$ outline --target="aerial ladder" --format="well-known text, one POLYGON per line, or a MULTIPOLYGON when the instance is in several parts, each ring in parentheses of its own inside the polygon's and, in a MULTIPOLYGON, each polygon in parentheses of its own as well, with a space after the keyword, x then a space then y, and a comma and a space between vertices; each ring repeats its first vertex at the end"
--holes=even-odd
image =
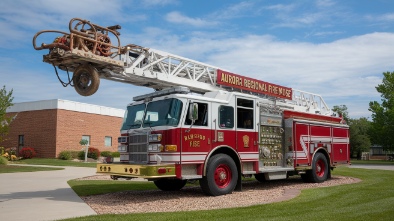
POLYGON ((100 83, 100 79, 104 79, 152 88, 157 91, 176 86, 183 86, 189 88, 192 93, 203 93, 221 90, 236 91, 253 94, 274 101, 277 106, 310 113, 329 116, 333 114, 331 110, 320 95, 263 82, 260 89, 256 85, 251 86, 251 90, 244 90, 244 87, 237 87, 237 82, 241 85, 243 80, 254 83, 255 79, 232 74, 233 79, 238 79, 234 84, 223 83, 223 76, 229 72, 217 67, 190 59, 158 50, 130 44, 121 47, 119 25, 104 27, 94 24, 87 20, 74 18, 69 21, 69 32, 50 30, 44 30, 36 33, 33 39, 33 47, 37 50, 49 49, 49 53, 43 56, 43 61, 53 65, 57 75, 63 86, 72 85, 81 96, 90 96, 96 92, 100 83), (44 33, 55 33, 59 35, 52 43, 37 45, 37 39, 44 33), (72 76, 65 82, 60 79, 58 69, 68 72, 73 72, 72 76), (278 91, 287 90, 287 94, 268 90, 271 86, 278 91))

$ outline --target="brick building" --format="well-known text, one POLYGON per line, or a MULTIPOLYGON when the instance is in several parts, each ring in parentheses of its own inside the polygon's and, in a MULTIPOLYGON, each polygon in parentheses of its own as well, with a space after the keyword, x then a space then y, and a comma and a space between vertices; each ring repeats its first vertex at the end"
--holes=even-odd
POLYGON ((33 147, 37 153, 37 157, 54 158, 63 150, 81 150, 82 148, 79 143, 81 139, 87 139, 91 147, 97 148, 101 151, 117 151, 117 138, 120 134, 120 128, 125 110, 82 103, 56 99, 31 102, 16 103, 11 107, 7 109, 7 115, 16 116, 10 125, 9 133, 6 138, 0 145, 6 148, 12 147, 16 147, 18 151, 23 147, 33 147))

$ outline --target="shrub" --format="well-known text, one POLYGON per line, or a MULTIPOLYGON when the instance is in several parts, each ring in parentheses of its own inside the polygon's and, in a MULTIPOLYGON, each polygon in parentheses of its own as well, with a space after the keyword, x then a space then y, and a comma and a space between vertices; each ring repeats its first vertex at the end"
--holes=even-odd
POLYGON ((88 158, 91 158, 97 160, 100 155, 100 151, 96 148, 92 147, 89 147, 88 150, 88 158))
POLYGON ((27 159, 32 158, 36 156, 36 152, 35 152, 34 148, 30 147, 24 147, 20 150, 19 154, 21 157, 27 159))
POLYGON ((120 153, 118 152, 112 152, 111 156, 112 154, 112 157, 116 157, 116 158, 120 157, 120 153))
POLYGON ((85 156, 85 152, 83 151, 79 151, 77 157, 79 160, 84 160, 85 156))
MULTIPOLYGON (((97 160, 100 155, 100 151, 96 148, 92 147, 90 147, 89 146, 88 151, 87 157, 90 158, 97 160)), ((85 152, 83 151, 79 151, 78 154, 78 159, 83 160, 85 159, 85 152)))
POLYGON ((7 158, 6 158, 2 156, 0 156, 0 165, 7 165, 8 163, 8 162, 7 158))
POLYGON ((80 151, 70 151, 72 158, 73 159, 77 159, 78 157, 78 155, 80 151))
POLYGON ((100 155, 102 157, 107 157, 112 156, 112 153, 109 151, 102 151, 100 155))
POLYGON ((11 148, 7 148, 5 149, 4 147, 0 147, 0 154, 1 152, 0 156, 4 157, 5 158, 9 161, 14 161, 19 159, 16 155, 16 149, 15 147, 11 148))
POLYGON ((58 156, 58 159, 65 160, 71 160, 72 158, 72 156, 71 151, 61 151, 58 156))

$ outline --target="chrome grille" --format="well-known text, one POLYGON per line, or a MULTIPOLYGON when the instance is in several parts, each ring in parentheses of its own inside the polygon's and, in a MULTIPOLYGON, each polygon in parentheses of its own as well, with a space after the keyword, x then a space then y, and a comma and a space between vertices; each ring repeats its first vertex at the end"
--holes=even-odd
POLYGON ((148 148, 149 144, 148 143, 148 133, 142 133, 140 134, 134 134, 130 135, 129 140, 129 151, 128 149, 129 155, 129 162, 132 163, 147 163, 148 161, 148 148))

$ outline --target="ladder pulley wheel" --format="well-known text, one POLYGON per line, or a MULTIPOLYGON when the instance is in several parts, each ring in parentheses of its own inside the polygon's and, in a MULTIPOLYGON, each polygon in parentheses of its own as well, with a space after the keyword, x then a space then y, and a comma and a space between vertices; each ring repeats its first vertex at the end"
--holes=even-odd
POLYGON ((88 96, 92 95, 97 91, 99 87, 100 81, 99 75, 96 69, 92 66, 88 64, 83 64, 78 67, 74 72, 73 77, 73 81, 74 87, 77 93, 83 96, 88 96))

